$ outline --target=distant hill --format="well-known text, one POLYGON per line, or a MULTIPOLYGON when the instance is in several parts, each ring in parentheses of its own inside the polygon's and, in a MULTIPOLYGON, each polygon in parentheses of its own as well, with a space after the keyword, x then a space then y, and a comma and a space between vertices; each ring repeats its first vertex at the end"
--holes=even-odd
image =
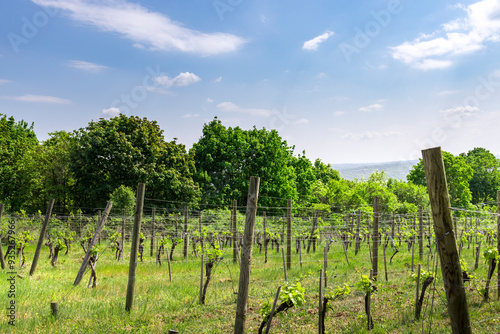
POLYGON ((338 164, 331 165, 334 169, 339 171, 341 177, 348 180, 361 179, 361 177, 368 178, 370 174, 377 170, 380 171, 384 170, 390 178, 406 181, 406 177, 413 166, 418 163, 418 160, 410 160, 408 161, 399 161, 380 163, 338 164))

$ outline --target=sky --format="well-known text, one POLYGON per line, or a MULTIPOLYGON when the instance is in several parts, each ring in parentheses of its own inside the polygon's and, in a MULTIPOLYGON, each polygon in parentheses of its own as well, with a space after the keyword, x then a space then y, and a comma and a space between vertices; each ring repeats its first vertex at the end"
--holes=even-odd
POLYGON ((330 164, 413 160, 421 157, 421 150, 437 146, 456 155, 481 146, 500 155, 500 0, 463 1, 431 0, 309 0, 169 0, 0 0, 0 113, 32 124, 40 142, 49 139, 51 131, 75 131, 100 118, 112 118, 120 113, 156 120, 169 141, 175 138, 188 149, 201 138, 203 126, 216 117, 227 127, 276 129, 297 154, 304 152, 313 161, 318 158, 330 164))

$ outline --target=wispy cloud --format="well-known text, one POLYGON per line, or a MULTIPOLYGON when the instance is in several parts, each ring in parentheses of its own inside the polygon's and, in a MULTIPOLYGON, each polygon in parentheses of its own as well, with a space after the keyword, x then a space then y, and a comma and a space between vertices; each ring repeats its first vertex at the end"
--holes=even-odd
POLYGON ((4 79, 0 79, 0 84, 5 84, 13 82, 12 81, 4 79))
POLYGON ((452 66, 453 62, 450 58, 454 56, 472 53, 484 48, 487 42, 496 42, 500 41, 500 0, 482 0, 466 7, 464 6, 459 7, 466 12, 466 17, 457 19, 442 25, 441 30, 436 31, 429 35, 424 35, 409 42, 407 41, 397 46, 391 48, 393 58, 418 69, 425 70, 440 69, 452 66))
POLYGON ((72 60, 67 63, 68 66, 78 69, 94 73, 100 72, 100 71, 109 68, 106 66, 97 64, 89 62, 78 60, 72 60))
POLYGON ((167 76, 163 76, 155 77, 154 80, 157 84, 164 86, 168 88, 180 86, 187 86, 195 83, 200 81, 202 79, 196 75, 196 74, 188 72, 184 72, 173 78, 171 78, 167 76))
POLYGON ((345 114, 345 111, 334 111, 333 114, 333 116, 340 116, 345 114))
POLYGON ((223 102, 219 104, 218 103, 217 107, 220 111, 227 112, 235 112, 249 114, 253 116, 259 116, 268 117, 279 114, 278 113, 278 111, 274 110, 265 109, 261 109, 243 108, 231 102, 223 102))
POLYGON ((334 33, 329 31, 325 33, 312 39, 305 42, 301 48, 305 50, 316 51, 321 43, 325 42, 327 39, 334 35, 334 33))
POLYGON ((365 107, 361 107, 359 110, 359 111, 366 112, 372 112, 381 110, 385 107, 379 103, 376 103, 365 107))
POLYGON ((133 42, 134 47, 145 47, 153 50, 176 51, 197 54, 205 56, 235 51, 239 49, 246 41, 242 38, 228 33, 206 33, 184 27, 161 13, 151 11, 141 5, 123 0, 110 0, 101 2, 88 0, 31 0, 40 6, 60 9, 72 19, 95 27, 103 31, 117 33, 133 42))
POLYGON ((111 118, 118 116, 121 112, 119 108, 115 107, 110 107, 112 108, 103 109, 102 112, 104 116, 111 118))
POLYGON ((182 118, 186 118, 188 119, 193 118, 197 118, 201 115, 197 114, 186 114, 182 116, 182 118))
POLYGON ((18 96, 4 96, 0 98, 4 99, 18 101, 22 102, 39 103, 61 104, 68 104, 72 102, 69 100, 57 97, 40 95, 24 94, 26 95, 18 96))
POLYGON ((220 83, 221 82, 223 78, 220 76, 214 80, 214 83, 220 83))

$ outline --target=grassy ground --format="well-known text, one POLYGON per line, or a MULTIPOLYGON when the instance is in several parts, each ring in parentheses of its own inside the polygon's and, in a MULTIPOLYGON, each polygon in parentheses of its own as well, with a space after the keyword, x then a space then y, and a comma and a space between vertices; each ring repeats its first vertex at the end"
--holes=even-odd
MULTIPOLYGON (((32 244, 27 249, 28 262, 25 268, 16 267, 15 298, 8 298, 10 273, 0 270, 0 303, 4 309, 15 300, 16 313, 15 326, 8 325, 8 317, 3 316, 0 326, 1 333, 167 333, 169 329, 175 329, 182 333, 231 333, 234 323, 239 272, 238 265, 232 262, 232 249, 223 249, 224 259, 214 267, 212 281, 209 285, 205 305, 198 304, 200 260, 191 254, 188 262, 182 259, 182 246, 177 247, 172 264, 172 281, 170 283, 166 259, 160 268, 149 255, 149 241, 147 241, 144 262, 138 265, 134 303, 130 314, 124 310, 128 273, 128 258, 123 262, 115 262, 113 253, 109 247, 102 253, 97 265, 97 289, 86 288, 90 272, 86 273, 79 287, 72 286, 83 255, 83 250, 75 245, 68 255, 60 255, 57 267, 50 266, 47 246, 43 249, 36 273, 30 277, 29 272, 35 248, 32 244), (59 302, 59 315, 57 319, 51 316, 50 301, 59 302)), ((411 253, 403 242, 392 264, 388 264, 388 281, 385 280, 382 248, 379 253, 380 258, 377 291, 372 298, 372 313, 375 326, 371 333, 451 333, 441 277, 428 290, 420 321, 414 321, 415 283, 408 279, 411 273, 411 253)), ((359 254, 354 257, 354 246, 348 249, 349 261, 347 265, 340 241, 334 242, 328 254, 328 288, 347 283, 353 287, 351 294, 333 302, 325 322, 327 333, 367 333, 363 293, 353 288, 361 275, 368 275, 371 268, 367 243, 363 244, 359 254)), ((271 333, 317 333, 317 323, 319 270, 323 265, 323 245, 316 252, 308 254, 303 249, 302 268, 299 264, 299 256, 293 249, 293 263, 288 275, 290 281, 300 280, 305 290, 305 303, 299 308, 291 309, 284 315, 273 320, 271 333)), ((258 311, 263 302, 274 297, 277 287, 284 284, 284 278, 281 253, 269 250, 269 262, 264 264, 264 252, 259 253, 258 247, 254 247, 247 319, 247 332, 256 333, 262 319, 258 311)), ((483 286, 487 268, 481 260, 479 269, 475 271, 477 278, 466 284, 467 295, 472 326, 475 333, 500 333, 500 303, 497 298, 496 273, 490 291, 491 301, 484 304, 476 289, 483 286)), ((426 247, 424 259, 420 260, 416 257, 415 264, 421 262, 424 269, 432 271, 433 263, 426 247)), ((471 247, 461 252, 470 269, 475 266, 471 247)), ((388 258, 395 251, 389 246, 387 250, 388 258)))

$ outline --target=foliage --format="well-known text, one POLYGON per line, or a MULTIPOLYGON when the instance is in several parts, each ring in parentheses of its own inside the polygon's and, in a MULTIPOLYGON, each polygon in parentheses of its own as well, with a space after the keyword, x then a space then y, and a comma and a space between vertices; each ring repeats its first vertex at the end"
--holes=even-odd
POLYGON ((167 198, 171 200, 189 202, 195 201, 198 195, 198 191, 192 179, 194 168, 193 162, 186 152, 184 145, 177 144, 175 140, 171 142, 165 142, 162 131, 156 121, 151 121, 132 116, 120 115, 108 120, 104 119, 94 122, 76 132, 77 146, 71 155, 71 169, 75 176, 75 194, 78 204, 88 207, 100 207, 107 201, 111 193, 120 186, 136 187, 139 182, 145 182, 149 197, 154 198, 167 198))
POLYGON ((483 203, 491 201, 496 201, 497 197, 497 191, 500 187, 500 160, 487 150, 483 148, 475 148, 467 153, 468 154, 463 153, 459 155, 464 158, 473 171, 472 177, 469 182, 469 186, 472 196, 472 203, 476 204, 479 203, 483 203))
MULTIPOLYGON (((302 305, 305 300, 304 296, 305 290, 301 285, 299 281, 293 284, 288 282, 280 291, 279 298, 279 304, 285 304, 288 308, 293 307, 298 307, 302 305)), ((265 320, 269 317, 272 307, 274 300, 270 299, 263 303, 259 311, 259 313, 265 320)))
POLYGON ((0 202, 5 204, 6 208, 14 212, 24 208, 29 205, 32 200, 34 188, 38 179, 38 170, 34 168, 35 153, 39 144, 33 128, 33 123, 30 127, 23 119, 17 123, 13 117, 8 117, 0 113, 0 202))
POLYGON ((283 199, 297 200, 298 196, 296 181, 296 173, 292 163, 293 148, 288 146, 281 138, 276 130, 257 129, 245 130, 238 127, 233 128, 222 125, 221 121, 216 118, 208 124, 204 124, 202 137, 195 143, 190 151, 194 158, 196 170, 196 179, 202 190, 202 202, 214 205, 229 205, 234 199, 241 203, 246 203, 250 176, 258 176, 261 180, 259 192, 259 204, 266 206, 284 206, 283 199))
POLYGON ((136 197, 134 191, 129 187, 123 186, 125 185, 121 185, 114 190, 109 199, 113 202, 113 208, 118 209, 124 209, 126 214, 131 215, 129 214, 133 213, 136 201, 136 197))
POLYGON ((375 287, 373 284, 372 280, 370 280, 368 276, 362 274, 360 279, 356 284, 356 286, 357 290, 362 292, 366 295, 375 291, 375 287))
POLYGON ((487 247, 483 252, 483 255, 484 259, 488 262, 492 260, 499 260, 500 258, 498 251, 495 247, 489 246, 491 247, 487 247))

